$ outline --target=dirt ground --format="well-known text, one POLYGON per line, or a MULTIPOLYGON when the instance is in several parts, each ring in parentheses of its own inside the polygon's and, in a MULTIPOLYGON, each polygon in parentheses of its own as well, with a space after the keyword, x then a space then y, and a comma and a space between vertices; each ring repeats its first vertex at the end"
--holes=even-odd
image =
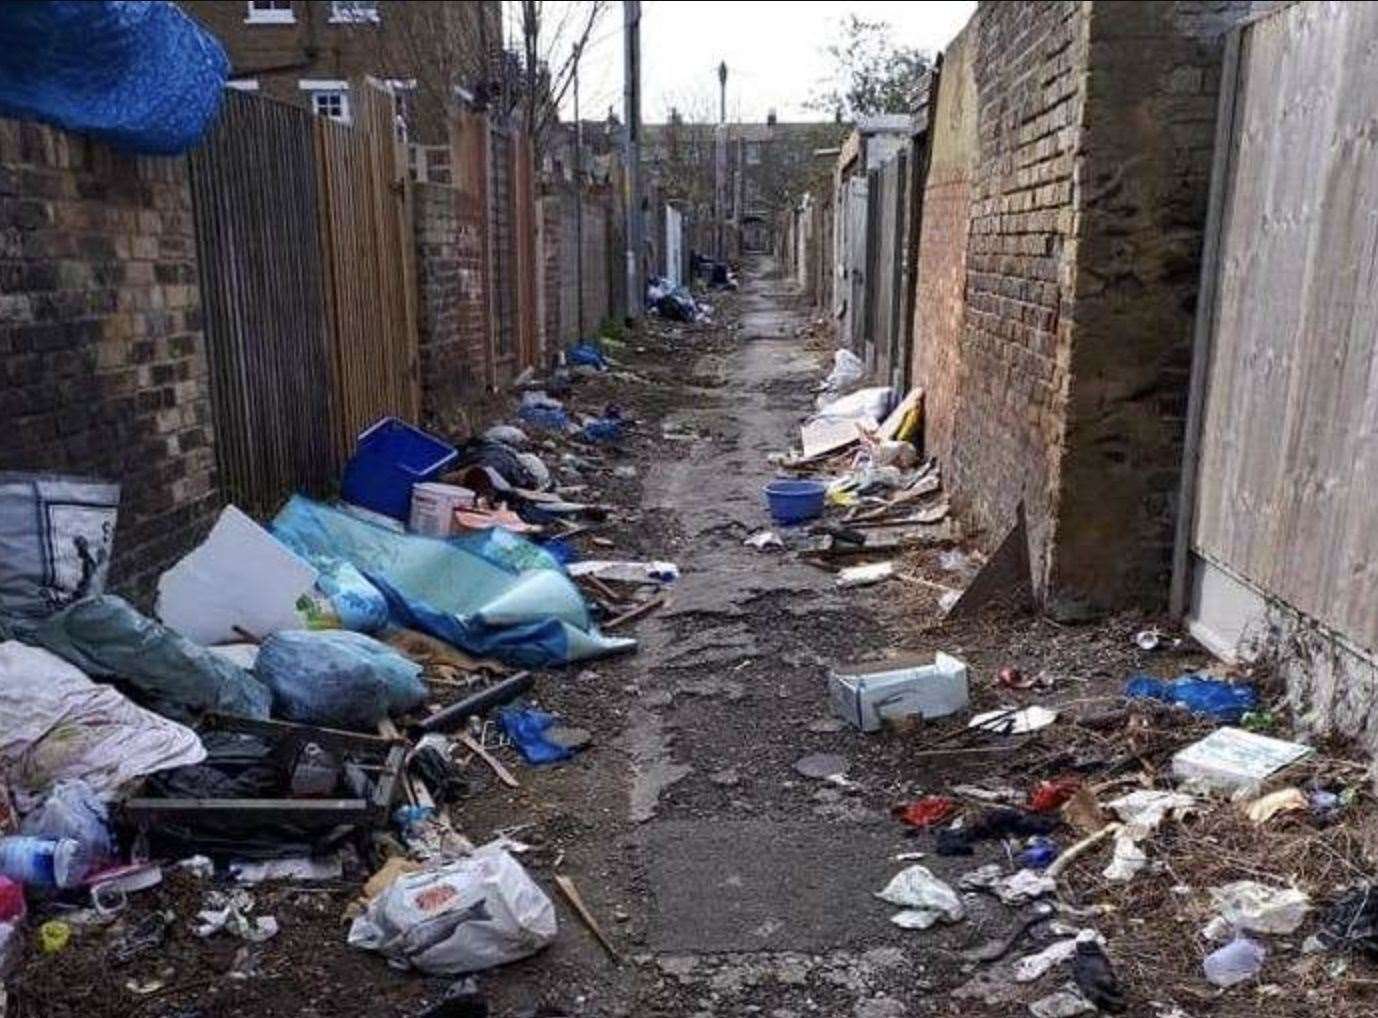
MULTIPOLYGON (((1190 642, 1148 653, 1131 636, 1156 620, 1129 615, 1073 628, 1031 615, 990 612, 962 622, 940 622, 936 591, 895 581, 865 589, 838 591, 833 576, 782 552, 757 552, 741 542, 769 522, 760 489, 776 473, 767 456, 787 449, 819 375, 820 348, 800 339, 811 323, 788 288, 759 266, 738 294, 713 295, 714 326, 648 325, 613 355, 630 377, 600 377, 579 383, 571 402, 584 411, 615 403, 639 421, 632 436, 587 481, 615 511, 602 531, 616 548, 580 547, 585 556, 673 559, 682 571, 666 607, 634 624, 638 654, 541 675, 535 694, 540 705, 593 732, 593 745, 567 764, 537 771, 504 752, 523 787, 508 791, 477 765, 456 821, 476 844, 509 830, 534 847, 522 861, 548 890, 554 873, 570 875, 622 954, 612 960, 558 898, 560 933, 555 945, 533 958, 478 977, 496 1015, 664 1018, 1016 1014, 1069 979, 1066 969, 1029 985, 957 996, 981 971, 961 953, 1007 934, 1028 914, 980 894, 968 900, 968 920, 922 932, 897 928, 874 893, 905 865, 896 855, 924 851, 924 863, 949 882, 982 863, 1009 860, 997 842, 964 859, 933 855, 933 839, 896 821, 891 808, 962 782, 1027 790, 1040 779, 1107 768, 1121 760, 1161 762, 1192 730, 1178 718, 1146 712, 1132 732, 1099 733, 1070 722, 1118 707, 1124 679, 1137 670, 1168 677, 1209 662, 1190 642), (969 663, 974 707, 1036 702, 1060 704, 1066 721, 1025 739, 948 740, 963 720, 865 736, 831 719, 825 679, 831 665, 941 649, 969 663), (847 786, 803 777, 794 764, 813 753, 841 755, 847 786), (1010 693, 994 683, 1004 666, 1049 678, 1052 690, 1010 693), (636 477, 615 476, 616 465, 633 465, 636 477)), ((79 927, 73 945, 53 956, 29 951, 10 987, 10 1018, 286 1018, 387 1018, 419 1014, 447 982, 389 969, 382 959, 346 947, 344 911, 360 884, 254 889, 282 925, 280 936, 251 949, 228 937, 199 941, 188 928, 206 885, 182 873, 137 898, 115 927, 79 927), (121 965, 110 954, 123 927, 158 909, 172 915, 165 944, 121 965)), ((1128 991, 1130 1015, 1336 1014, 1334 988, 1343 983, 1346 1001, 1360 1002, 1373 966, 1357 959, 1343 975, 1297 971, 1299 941, 1275 949, 1261 978, 1222 995, 1200 977, 1203 887, 1190 871, 1157 873, 1128 890, 1107 888, 1090 864, 1071 870, 1067 904, 1103 931, 1128 991)), ((937 548, 912 555, 907 567, 940 582, 952 582, 937 548)), ((1213 882, 1253 875, 1222 847, 1209 876, 1213 882)), ((1205 826, 1198 833, 1225 846, 1231 833, 1205 826)), ((1315 849, 1361 859, 1359 848, 1332 845, 1315 849)), ((1037 931, 1012 958, 1041 946, 1037 931)))

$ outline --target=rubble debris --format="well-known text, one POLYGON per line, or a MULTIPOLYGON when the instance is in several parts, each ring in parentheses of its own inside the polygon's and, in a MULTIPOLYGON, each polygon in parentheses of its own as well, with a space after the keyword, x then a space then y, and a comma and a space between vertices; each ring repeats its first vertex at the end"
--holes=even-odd
POLYGON ((878 731, 886 721, 918 715, 929 719, 949 716, 966 708, 969 702, 968 671, 965 662, 939 651, 931 663, 917 657, 898 658, 876 663, 835 667, 829 671, 829 696, 835 715, 864 732, 878 731))
POLYGON ((1236 931, 1274 935, 1290 935, 1296 931, 1310 910, 1310 897, 1296 888, 1274 888, 1252 880, 1241 880, 1211 889, 1210 894, 1223 919, 1236 931))
POLYGON ((1285 768, 1311 755, 1315 751, 1312 747, 1256 734, 1236 728, 1225 727, 1177 752, 1172 759, 1172 774, 1178 781, 1196 783, 1208 789, 1228 794, 1260 787, 1265 780, 1285 768))
POLYGON ((1252 686, 1235 684, 1222 680, 1194 674, 1189 674, 1167 681, 1144 675, 1132 676, 1125 687, 1125 695, 1131 699, 1147 698, 1176 705, 1223 722, 1236 723, 1257 705, 1257 695, 1252 686))
POLYGON ((347 936, 349 945, 381 953, 392 963, 435 975, 460 975, 497 966, 532 955, 553 941, 558 931, 553 903, 508 852, 493 846, 483 846, 466 858, 398 877, 369 903, 363 915, 354 920, 347 936))
POLYGON ((911 929, 927 929, 941 919, 951 922, 960 921, 965 915, 965 909, 960 898, 950 886, 940 880, 921 864, 916 864, 899 872, 876 897, 903 910, 890 919, 895 925, 911 929))

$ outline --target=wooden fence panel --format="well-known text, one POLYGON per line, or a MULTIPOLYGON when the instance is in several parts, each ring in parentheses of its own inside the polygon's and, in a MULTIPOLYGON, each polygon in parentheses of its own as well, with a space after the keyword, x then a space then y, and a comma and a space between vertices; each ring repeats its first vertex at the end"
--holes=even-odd
POLYGON ((324 306, 325 287, 318 241, 320 226, 310 114, 304 110, 228 90, 216 126, 190 160, 218 472, 224 496, 252 513, 269 513, 294 490, 322 493, 339 471, 339 449, 331 440, 331 364, 324 306))

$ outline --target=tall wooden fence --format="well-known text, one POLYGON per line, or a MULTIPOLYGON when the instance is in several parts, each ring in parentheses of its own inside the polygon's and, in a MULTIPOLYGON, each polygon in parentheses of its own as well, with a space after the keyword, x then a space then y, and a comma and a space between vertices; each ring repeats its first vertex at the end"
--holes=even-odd
POLYGON ((390 94, 364 81, 350 91, 357 117, 353 126, 336 124, 266 98, 230 91, 215 129, 190 159, 219 473, 227 499, 265 513, 293 491, 327 489, 361 429, 385 414, 415 420, 419 411, 414 259, 405 162, 394 135, 390 94))

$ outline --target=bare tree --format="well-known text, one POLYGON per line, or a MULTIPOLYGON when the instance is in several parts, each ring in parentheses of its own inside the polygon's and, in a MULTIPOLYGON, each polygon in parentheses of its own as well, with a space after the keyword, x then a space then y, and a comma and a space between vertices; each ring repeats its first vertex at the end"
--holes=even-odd
POLYGON ((716 104, 710 94, 704 93, 681 97, 668 108, 665 124, 649 125, 644 129, 643 161, 649 164, 648 169, 657 175, 665 197, 681 200, 695 221, 707 222, 712 218, 714 209, 714 165, 716 145, 716 104))
POLYGON ((560 108, 572 85, 580 61, 593 33, 609 8, 608 0, 519 0, 521 36, 520 65, 520 87, 510 101, 508 112, 519 112, 531 136, 538 159, 543 152, 550 127, 558 121, 560 108))

